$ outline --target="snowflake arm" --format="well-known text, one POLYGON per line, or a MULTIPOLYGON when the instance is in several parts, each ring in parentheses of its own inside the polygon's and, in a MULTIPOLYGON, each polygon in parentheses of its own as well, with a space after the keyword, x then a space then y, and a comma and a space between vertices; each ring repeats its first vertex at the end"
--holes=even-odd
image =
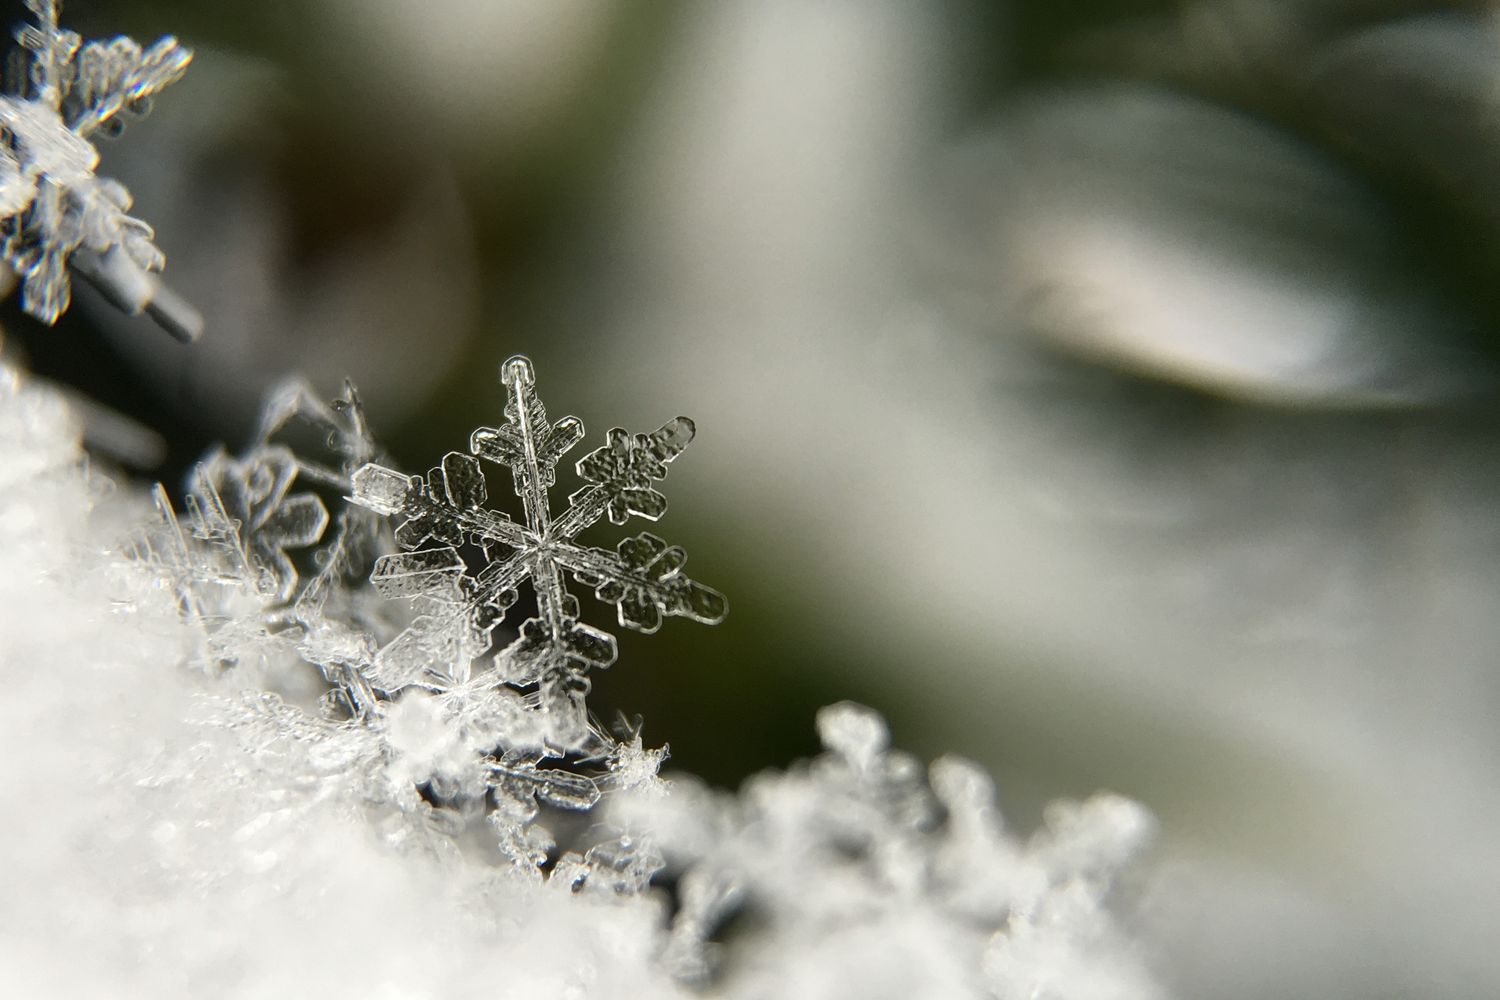
POLYGON ((508 390, 509 400, 504 412, 508 422, 497 428, 480 427, 471 436, 471 451, 487 460, 511 467, 517 494, 527 506, 529 524, 538 525, 532 518, 532 509, 541 511, 545 522, 547 506, 546 489, 555 483, 555 467, 562 456, 582 439, 585 433, 583 423, 576 418, 568 415, 549 428, 544 405, 534 391, 534 370, 528 358, 517 356, 502 365, 501 380, 508 390))
POLYGON ((475 458, 451 451, 440 466, 429 471, 427 477, 410 477, 372 462, 357 470, 352 477, 354 503, 386 516, 401 515, 404 519, 397 531, 397 541, 404 549, 414 549, 433 538, 450 545, 460 544, 465 536, 472 536, 486 543, 497 543, 524 549, 529 537, 524 527, 516 524, 505 514, 482 508, 486 495, 482 473, 475 458))
POLYGON ((664 616, 680 616, 708 624, 716 624, 724 619, 728 608, 723 595, 683 575, 681 571, 686 561, 685 551, 648 532, 620 541, 615 554, 601 550, 570 547, 559 552, 558 561, 572 571, 579 581, 594 587, 597 599, 616 605, 620 625, 648 634, 660 629, 664 616))
POLYGON ((588 811, 600 800, 601 791, 596 780, 586 775, 541 766, 542 755, 509 753, 500 758, 489 761, 489 782, 491 786, 507 786, 512 793, 530 794, 543 804, 574 811, 588 811))
POLYGON ((126 109, 141 110, 153 96, 182 77, 191 61, 192 53, 171 36, 163 38, 144 51, 134 40, 123 36, 107 41, 87 44, 78 55, 75 75, 63 111, 73 133, 86 137, 98 129, 114 124, 118 115, 126 109))
POLYGON ((571 500, 579 518, 590 516, 595 504, 602 501, 612 523, 623 524, 634 514, 656 522, 667 510, 667 499, 652 484, 666 476, 666 466, 685 450, 696 434, 696 427, 690 418, 679 416, 652 433, 631 435, 622 428, 612 428, 607 435, 608 444, 577 462, 578 475, 596 486, 576 493, 571 500))

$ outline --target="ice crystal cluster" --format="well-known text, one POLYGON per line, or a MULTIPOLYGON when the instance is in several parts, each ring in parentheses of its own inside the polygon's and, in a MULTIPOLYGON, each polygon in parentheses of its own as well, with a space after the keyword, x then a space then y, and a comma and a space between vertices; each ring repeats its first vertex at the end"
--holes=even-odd
MULTIPOLYGON (((528 360, 514 357, 501 368, 509 399, 500 426, 474 431, 470 454, 452 452, 424 476, 408 476, 372 460, 378 456, 353 386, 331 405, 322 404, 306 385, 291 382, 271 395, 254 444, 239 458, 216 450, 193 472, 181 517, 158 487, 158 523, 136 541, 134 555, 175 596, 198 641, 202 663, 215 673, 235 670, 257 677, 262 691, 227 711, 246 713, 242 724, 274 731, 301 716, 283 697, 306 692, 306 668, 315 668, 324 691, 318 716, 297 724, 303 740, 317 742, 342 727, 357 732, 361 767, 399 756, 402 780, 371 784, 372 793, 444 834, 457 834, 486 815, 502 856, 520 871, 536 876, 551 862, 556 842, 536 818, 544 808, 590 811, 605 789, 638 782, 653 773, 662 755, 644 750, 636 733, 620 738, 587 714, 588 669, 610 665, 616 651, 611 635, 580 621, 579 603, 564 587, 567 572, 616 605, 622 625, 653 632, 667 614, 716 623, 727 610, 723 596, 683 575, 683 552, 644 531, 608 551, 582 545, 576 536, 602 518, 660 517, 667 501, 653 486, 694 434, 691 421, 680 417, 650 435, 611 430, 607 444, 576 463, 585 485, 554 520, 548 495, 562 458, 585 434, 573 416, 549 425, 528 360), (524 512, 524 524, 484 506, 489 490, 479 458, 508 468, 524 512), (538 612, 492 657, 492 638, 529 580, 538 612), (284 442, 300 433, 328 453, 308 456, 284 442), (340 512, 334 519, 318 490, 329 491, 340 512)), ((644 845, 629 887, 638 892, 659 867, 644 845)))
POLYGON ((581 423, 546 420, 530 364, 515 358, 501 369, 508 399, 502 419, 422 477, 396 474, 374 443, 352 386, 330 406, 299 382, 273 393, 255 441, 240 455, 212 452, 191 476, 181 507, 113 484, 81 460, 74 424, 62 403, 11 370, 0 381, 0 603, 5 615, 0 747, 9 761, 0 789, 17 808, 5 845, 16 863, 0 908, 0 952, 10 995, 660 997, 1142 998, 1160 995, 1106 907, 1113 878, 1150 829, 1141 809, 1111 795, 1053 809, 1042 832, 1022 841, 1003 829, 989 780, 976 765, 948 757, 926 767, 889 747, 880 717, 850 703, 826 708, 817 721, 825 752, 810 762, 752 779, 736 796, 658 774, 666 750, 645 747, 638 726, 604 727, 586 710, 584 672, 612 658, 608 633, 586 624, 565 581, 580 581, 628 627, 650 630, 671 614, 712 622, 725 613, 723 597, 682 575, 682 553, 645 532, 603 549, 578 540, 587 524, 663 514, 658 482, 693 434, 684 417, 646 435, 614 431, 575 465, 582 485, 554 517, 548 498, 564 455, 584 437, 581 423), (487 465, 515 486, 522 520, 487 506, 487 465), (516 624, 506 614, 528 580, 536 611, 516 624))
POLYGON ((0 108, 0 224, 3 228, 3 259, 20 279, 22 309, 44 322, 53 324, 71 303, 70 269, 94 282, 114 304, 132 314, 149 311, 166 329, 184 339, 196 338, 202 321, 161 287, 154 276, 166 262, 147 223, 130 215, 132 197, 120 182, 96 174, 100 155, 93 141, 96 136, 118 134, 127 116, 145 113, 153 96, 183 75, 192 53, 169 36, 144 49, 127 37, 89 43, 59 26, 60 0, 24 0, 34 20, 16 33, 19 59, 12 59, 0 108))

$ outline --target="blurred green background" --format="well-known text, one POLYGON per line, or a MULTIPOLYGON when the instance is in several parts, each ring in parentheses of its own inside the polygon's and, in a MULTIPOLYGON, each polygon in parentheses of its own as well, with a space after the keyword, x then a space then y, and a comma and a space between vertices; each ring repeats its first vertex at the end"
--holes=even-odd
POLYGON ((1387 0, 615 3, 550 0, 267 0, 253 5, 73 0, 64 15, 85 36, 177 34, 199 51, 193 71, 104 153, 104 170, 127 182, 169 257, 167 280, 208 316, 205 341, 187 348, 86 298, 56 331, 8 311, 4 326, 33 365, 160 434, 162 460, 138 472, 174 482, 211 441, 243 442, 260 392, 283 373, 304 371, 332 394, 346 374, 362 388, 374 426, 402 468, 421 471, 499 415, 498 363, 515 352, 533 357, 551 414, 581 416, 594 443, 614 424, 644 431, 681 412, 698 421, 699 439, 672 470, 662 534, 689 550, 693 575, 730 595, 730 620, 713 630, 674 620, 656 637, 622 636, 620 662, 596 680, 599 708, 645 715, 647 742, 671 742, 675 765, 724 785, 812 751, 815 707, 849 697, 885 712, 903 747, 973 756, 997 774, 1006 816, 1025 831, 1048 799, 1108 787, 1142 799, 1164 825, 1159 864, 1138 902, 1168 980, 1183 996, 1484 996, 1500 986, 1492 933, 1500 749, 1497 353, 1500 177, 1496 22, 1488 5, 1387 0))

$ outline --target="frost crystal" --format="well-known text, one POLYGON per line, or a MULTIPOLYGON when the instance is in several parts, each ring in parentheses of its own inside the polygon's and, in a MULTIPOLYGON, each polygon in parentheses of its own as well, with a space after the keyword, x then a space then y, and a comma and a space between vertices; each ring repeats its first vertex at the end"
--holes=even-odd
POLYGON ((675 824, 664 822, 660 806, 647 806, 679 877, 679 905, 664 958, 684 979, 702 980, 714 969, 714 937, 735 914, 752 912, 755 926, 728 943, 728 963, 744 967, 731 981, 736 995, 817 997, 1070 998, 1144 998, 1159 995, 1141 965, 1121 944, 1105 902, 1114 877, 1151 832, 1150 818, 1139 806, 1113 795, 1051 806, 1044 829, 1024 844, 1005 833, 988 776, 975 764, 949 756, 924 769, 915 758, 887 748, 888 733, 879 715, 846 702, 820 711, 817 724, 826 753, 784 774, 765 773, 749 782, 738 797, 679 797, 675 824))
POLYGON ((391 631, 360 585, 378 554, 391 546, 383 520, 369 512, 344 504, 332 520, 318 490, 337 495, 348 491, 351 471, 377 454, 354 386, 346 383, 344 396, 331 405, 323 403, 305 382, 291 379, 268 396, 255 442, 242 456, 234 457, 218 447, 194 468, 187 485, 184 517, 180 520, 162 488, 155 490, 159 523, 136 543, 136 554, 174 588, 184 613, 195 624, 214 662, 226 666, 241 661, 247 648, 275 657, 279 645, 317 665, 356 714, 365 710, 373 700, 360 672, 375 650, 374 635, 391 631), (281 440, 297 430, 319 442, 326 455, 311 456, 281 440))
POLYGON ((124 115, 145 113, 151 97, 184 74, 192 53, 169 36, 144 49, 126 36, 84 45, 78 35, 59 27, 59 0, 25 0, 36 22, 17 31, 26 67, 24 80, 17 80, 0 99, 0 216, 4 221, 3 258, 22 280, 22 309, 50 325, 68 308, 71 300, 69 266, 99 286, 113 304, 134 315, 146 310, 174 335, 194 340, 202 321, 158 284, 155 274, 165 263, 148 224, 128 214, 133 200, 119 182, 95 175, 100 156, 91 139, 96 134, 117 134, 123 126, 124 115))
POLYGON ((471 660, 489 650, 491 633, 517 598, 515 587, 530 580, 539 612, 520 626, 520 635, 495 656, 493 679, 517 687, 534 687, 548 740, 559 747, 577 746, 590 734, 584 701, 590 668, 610 666, 617 653, 612 635, 581 622, 578 601, 565 587, 566 575, 593 589, 597 598, 616 605, 620 625, 650 634, 668 614, 716 624, 727 612, 723 595, 684 576, 685 553, 648 531, 626 538, 612 552, 580 544, 579 534, 605 517, 621 525, 633 515, 654 521, 664 514, 668 501, 653 485, 695 436, 693 421, 679 416, 652 433, 631 435, 617 427, 608 433, 607 444, 577 461, 577 473, 588 485, 570 496, 567 508, 554 517, 549 496, 560 460, 585 435, 582 423, 571 415, 551 424, 535 390, 533 366, 525 357, 513 357, 500 368, 508 399, 501 426, 477 428, 470 438, 470 454, 451 452, 425 477, 410 477, 372 462, 353 473, 353 502, 381 514, 403 518, 394 537, 404 551, 378 559, 371 580, 385 596, 416 599, 424 612, 376 656, 371 682, 390 693, 415 685, 439 690, 468 681, 471 660), (507 467, 524 511, 525 524, 486 507, 487 487, 480 459, 507 467), (469 543, 483 551, 485 566, 472 574, 459 549, 469 543))

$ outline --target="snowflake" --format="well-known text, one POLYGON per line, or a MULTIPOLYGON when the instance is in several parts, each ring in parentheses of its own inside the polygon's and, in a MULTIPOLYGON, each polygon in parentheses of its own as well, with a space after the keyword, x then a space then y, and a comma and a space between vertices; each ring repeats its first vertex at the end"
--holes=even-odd
POLYGON ((135 542, 135 556, 175 589, 182 612, 194 622, 214 660, 224 667, 238 661, 231 649, 268 649, 291 641, 302 658, 318 667, 348 710, 362 716, 374 701, 361 672, 378 647, 374 634, 394 634, 371 610, 382 603, 356 584, 363 583, 377 555, 392 548, 384 518, 346 503, 332 520, 323 499, 308 486, 334 496, 349 492, 351 472, 377 455, 354 385, 346 381, 344 397, 325 404, 304 380, 290 379, 268 393, 255 439, 245 453, 234 457, 218 446, 194 467, 186 485, 183 516, 180 521, 164 489, 156 489, 157 522, 135 542))
POLYGON ((256 438, 241 456, 232 456, 219 445, 192 468, 184 500, 189 530, 184 535, 164 491, 158 486, 156 500, 167 539, 149 538, 141 554, 153 563, 199 584, 212 580, 252 593, 268 611, 291 607, 294 619, 321 608, 339 588, 334 583, 358 580, 375 557, 367 551, 379 545, 380 521, 369 512, 347 507, 340 512, 332 539, 313 558, 319 569, 310 581, 302 581, 291 553, 323 542, 331 518, 322 499, 310 491, 292 492, 294 485, 314 485, 342 492, 348 490, 351 472, 376 454, 354 386, 346 382, 345 397, 325 405, 304 381, 292 378, 268 393, 256 438), (333 463, 309 457, 278 439, 294 425, 303 425, 325 440, 333 463), (202 544, 188 545, 188 536, 202 544))
POLYGON ((114 304, 134 315, 146 310, 174 335, 194 340, 202 324, 186 305, 165 292, 151 273, 161 270, 165 262, 148 224, 128 214, 133 200, 121 183, 95 174, 100 158, 90 136, 117 133, 123 125, 122 113, 144 114, 153 95, 182 76, 193 54, 169 36, 145 50, 126 36, 82 45, 79 35, 59 28, 59 0, 25 0, 36 21, 16 33, 29 70, 21 92, 0 96, 0 218, 4 219, 3 259, 22 278, 22 309, 51 325, 71 304, 70 266, 97 285, 114 304))
MULTIPOLYGON (((292 377, 275 386, 263 402, 257 436, 244 458, 230 464, 235 492, 245 492, 256 479, 279 481, 279 470, 289 462, 297 483, 347 493, 354 470, 378 457, 378 448, 369 429, 356 387, 346 379, 342 396, 328 403, 304 380, 292 377), (317 442, 317 454, 305 439, 310 435, 317 442)), ((302 620, 324 612, 328 602, 348 593, 346 585, 363 580, 378 553, 388 548, 383 520, 369 511, 341 503, 332 534, 313 556, 318 572, 300 586, 294 569, 272 556, 261 560, 261 565, 276 566, 282 600, 292 597, 295 616, 302 620)), ((325 542, 323 529, 329 521, 321 500, 310 492, 290 496, 280 489, 270 512, 272 531, 260 526, 254 533, 257 547, 280 550, 325 542), (320 528, 310 526, 321 517, 320 528)), ((207 463, 215 473, 212 455, 207 463)))
POLYGON ((508 399, 501 427, 477 429, 470 438, 470 454, 451 452, 425 477, 411 477, 372 462, 353 473, 353 502, 381 514, 404 518, 395 535, 402 552, 378 559, 371 580, 386 597, 414 598, 427 610, 378 654, 369 679, 387 693, 415 685, 439 690, 466 681, 471 661, 490 647, 490 634, 516 599, 515 587, 529 580, 536 594, 538 614, 521 624, 519 636, 495 656, 495 680, 517 687, 533 687, 552 742, 575 747, 589 732, 584 699, 588 690, 587 671, 609 666, 617 656, 613 636, 581 621, 577 599, 566 590, 566 575, 591 588, 599 599, 616 605, 620 625, 650 634, 659 628, 664 616, 681 616, 712 624, 723 620, 727 606, 723 595, 684 576, 685 552, 647 531, 625 539, 611 552, 578 543, 579 534, 605 517, 620 525, 633 515, 656 521, 666 511, 666 498, 652 486, 695 436, 693 421, 679 416, 652 433, 631 435, 618 427, 609 432, 606 445, 578 460, 576 471, 588 485, 571 495, 566 509, 554 517, 549 496, 560 459, 585 436, 582 422, 570 416, 551 424, 535 391, 530 360, 515 356, 500 368, 508 399), (525 524, 485 507, 487 487, 480 459, 507 467, 524 510, 525 524), (470 542, 484 552, 486 566, 472 574, 458 548, 470 542))

